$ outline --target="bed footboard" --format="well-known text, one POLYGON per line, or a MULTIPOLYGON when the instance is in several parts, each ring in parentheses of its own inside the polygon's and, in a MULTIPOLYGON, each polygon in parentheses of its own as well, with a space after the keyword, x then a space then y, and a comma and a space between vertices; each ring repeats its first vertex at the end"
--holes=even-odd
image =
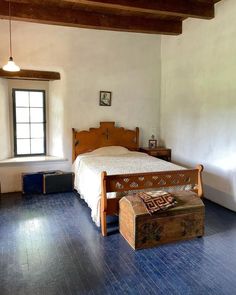
POLYGON ((185 186, 189 186, 191 190, 195 192, 199 197, 203 197, 202 177, 203 165, 199 165, 194 169, 189 169, 170 171, 153 172, 143 173, 127 174, 113 175, 109 175, 108 176, 106 172, 102 172, 102 181, 101 208, 101 227, 102 235, 105 236, 107 235, 107 226, 106 219, 107 215, 114 215, 119 213, 119 197, 111 199, 107 199, 107 193, 112 192, 121 192, 141 190, 148 189, 155 189, 168 187, 185 186))

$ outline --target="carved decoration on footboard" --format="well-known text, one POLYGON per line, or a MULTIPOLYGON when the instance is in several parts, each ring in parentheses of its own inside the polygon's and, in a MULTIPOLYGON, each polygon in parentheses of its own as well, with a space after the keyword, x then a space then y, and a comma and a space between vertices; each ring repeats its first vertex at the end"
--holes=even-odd
POLYGON ((198 170, 194 169, 185 169, 187 170, 169 171, 161 172, 139 173, 133 174, 113 175, 107 176, 107 180, 108 180, 106 184, 107 188, 107 192, 118 192, 134 190, 153 189, 151 188, 181 186, 185 186, 190 185, 189 189, 191 189, 198 193, 198 174, 198 170))

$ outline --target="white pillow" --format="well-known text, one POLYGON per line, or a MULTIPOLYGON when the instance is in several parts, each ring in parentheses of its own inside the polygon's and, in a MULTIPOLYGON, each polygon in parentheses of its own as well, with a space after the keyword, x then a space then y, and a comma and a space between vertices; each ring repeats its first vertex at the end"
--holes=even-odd
POLYGON ((96 155, 102 156, 105 155, 103 156, 112 155, 120 155, 128 153, 130 151, 126 148, 121 146, 108 146, 106 147, 102 147, 95 150, 91 152, 91 154, 96 155))

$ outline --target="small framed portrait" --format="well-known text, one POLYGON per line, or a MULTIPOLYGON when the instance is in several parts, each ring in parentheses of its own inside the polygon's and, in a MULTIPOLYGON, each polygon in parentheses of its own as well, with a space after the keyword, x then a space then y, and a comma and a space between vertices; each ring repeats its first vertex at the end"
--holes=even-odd
POLYGON ((157 147, 157 140, 153 139, 150 139, 149 142, 149 148, 152 148, 150 149, 155 148, 157 147))
POLYGON ((100 95, 99 104, 101 106, 111 106, 112 92, 108 91, 100 91, 100 95))

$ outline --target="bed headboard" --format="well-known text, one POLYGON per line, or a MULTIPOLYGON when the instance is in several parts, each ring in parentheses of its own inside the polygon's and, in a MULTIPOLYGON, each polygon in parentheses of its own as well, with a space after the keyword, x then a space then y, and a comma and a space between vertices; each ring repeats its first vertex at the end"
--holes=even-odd
POLYGON ((73 137, 72 161, 74 161, 78 155, 83 153, 92 151, 98 148, 108 146, 122 146, 127 148, 130 150, 138 150, 139 146, 139 128, 137 127, 133 130, 129 130, 122 127, 116 127, 114 122, 100 122, 100 128, 91 128, 87 131, 78 131, 74 128, 72 129, 73 137))

